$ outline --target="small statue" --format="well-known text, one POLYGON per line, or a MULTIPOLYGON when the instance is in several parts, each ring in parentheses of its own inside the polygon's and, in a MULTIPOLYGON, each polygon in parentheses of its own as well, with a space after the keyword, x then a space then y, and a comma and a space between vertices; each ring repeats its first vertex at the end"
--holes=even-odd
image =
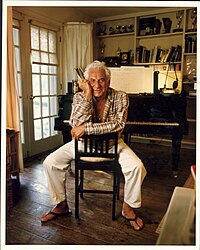
POLYGON ((127 26, 125 25, 121 27, 122 34, 123 33, 127 33, 127 26))
POLYGON ((110 35, 115 34, 115 32, 114 28, 110 27, 109 29, 109 33, 110 35))
POLYGON ((134 32, 134 26, 135 25, 132 24, 128 25, 127 30, 128 28, 128 32, 134 32))
POLYGON ((99 35, 101 36, 106 35, 106 31, 105 33, 106 29, 106 25, 102 24, 100 24, 99 27, 99 35))
POLYGON ((172 22, 170 18, 162 18, 164 26, 165 32, 166 33, 170 33, 172 22))
POLYGON ((154 29, 154 34, 160 34, 161 25, 162 25, 161 21, 158 19, 155 20, 154 29))
POLYGON ((121 26, 117 25, 119 26, 116 26, 116 32, 117 34, 121 33, 121 26))

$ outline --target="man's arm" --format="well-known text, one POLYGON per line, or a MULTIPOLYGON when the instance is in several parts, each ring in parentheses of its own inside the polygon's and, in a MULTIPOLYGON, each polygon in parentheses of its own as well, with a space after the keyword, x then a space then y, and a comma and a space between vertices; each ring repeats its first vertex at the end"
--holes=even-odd
POLYGON ((91 121, 92 119, 93 108, 92 95, 92 90, 88 83, 88 81, 84 79, 80 79, 78 82, 79 86, 83 91, 75 94, 73 99, 71 116, 70 117, 70 124, 73 128, 74 127, 81 125, 87 121, 91 121))

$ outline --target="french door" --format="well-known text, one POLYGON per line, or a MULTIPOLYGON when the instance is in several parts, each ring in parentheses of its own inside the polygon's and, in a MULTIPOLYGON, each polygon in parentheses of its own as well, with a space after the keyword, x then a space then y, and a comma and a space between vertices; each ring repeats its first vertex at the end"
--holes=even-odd
POLYGON ((32 156, 55 148, 62 144, 62 137, 58 132, 54 130, 54 120, 58 113, 58 104, 57 100, 58 90, 58 75, 58 58, 57 31, 38 25, 34 25, 27 20, 20 21, 18 31, 14 25, 15 40, 18 42, 15 44, 16 58, 19 61, 17 69, 18 77, 18 88, 22 90, 18 92, 21 103, 20 108, 21 130, 23 149, 23 156, 26 157, 32 156), (19 39, 15 39, 17 35, 19 39))
POLYGON ((54 148, 60 144, 60 136, 58 136, 58 132, 54 130, 54 120, 58 113, 57 101, 58 87, 58 70, 57 47, 56 38, 57 36, 55 31, 45 28, 30 24, 31 50, 31 73, 32 77, 31 81, 32 85, 30 98, 31 104, 31 119, 32 123, 31 146, 31 155, 35 154, 54 148))

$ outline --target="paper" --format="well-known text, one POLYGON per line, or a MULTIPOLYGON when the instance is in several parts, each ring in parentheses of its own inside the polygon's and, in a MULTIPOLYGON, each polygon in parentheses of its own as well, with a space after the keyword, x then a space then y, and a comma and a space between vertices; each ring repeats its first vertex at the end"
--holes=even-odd
POLYGON ((150 66, 150 68, 144 67, 138 66, 140 67, 134 66, 123 66, 125 67, 115 68, 109 68, 111 71, 111 82, 110 86, 115 89, 124 91, 127 93, 133 94, 144 93, 153 93, 153 70, 150 66))

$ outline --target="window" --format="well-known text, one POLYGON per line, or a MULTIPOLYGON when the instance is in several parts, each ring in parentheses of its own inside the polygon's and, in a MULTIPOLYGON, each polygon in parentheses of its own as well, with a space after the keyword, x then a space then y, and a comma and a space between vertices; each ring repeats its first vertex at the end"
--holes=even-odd
POLYGON ((57 55, 56 36, 56 32, 45 28, 34 25, 31 25, 31 51, 32 73, 32 85, 33 107, 34 136, 35 140, 38 140, 50 137, 55 135, 58 133, 54 129, 54 120, 57 115, 57 76, 58 72, 57 55))
POLYGON ((16 62, 17 76, 18 91, 20 108, 20 125, 21 137, 21 141, 24 145, 25 142, 24 135, 24 126, 23 109, 23 104, 22 87, 22 81, 21 64, 20 47, 20 23, 18 20, 14 19, 13 20, 13 39, 15 55, 16 62))

